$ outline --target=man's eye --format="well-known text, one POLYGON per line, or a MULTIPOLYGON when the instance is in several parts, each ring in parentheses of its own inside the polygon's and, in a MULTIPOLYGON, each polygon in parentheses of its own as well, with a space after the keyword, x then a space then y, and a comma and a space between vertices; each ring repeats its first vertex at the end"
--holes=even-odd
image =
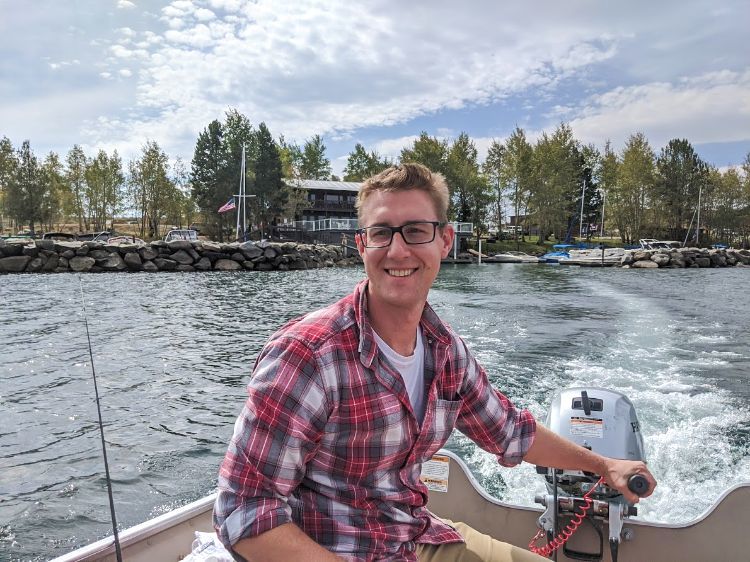
POLYGON ((370 228, 368 233, 371 238, 386 238, 390 237, 390 229, 386 228, 370 228))
POLYGON ((427 225, 423 224, 412 224, 404 227, 405 232, 408 234, 416 234, 414 235, 426 234, 428 230, 427 225))

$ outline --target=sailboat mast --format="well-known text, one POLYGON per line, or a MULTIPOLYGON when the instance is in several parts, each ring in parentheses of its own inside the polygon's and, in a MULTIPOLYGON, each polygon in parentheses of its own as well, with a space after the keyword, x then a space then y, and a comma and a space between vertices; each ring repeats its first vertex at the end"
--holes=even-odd
POLYGON ((584 178, 583 182, 581 202, 580 222, 579 229, 579 238, 583 237, 582 231, 585 196, 586 184, 586 179, 584 178))
POLYGON ((699 244, 700 228, 700 219, 701 201, 702 187, 702 184, 699 185, 699 192, 698 203, 697 214, 696 237, 696 246, 700 245, 699 244))
POLYGON ((603 193, 602 210, 601 221, 600 238, 603 239, 604 235, 604 219, 605 215, 606 195, 606 189, 601 192, 603 193))

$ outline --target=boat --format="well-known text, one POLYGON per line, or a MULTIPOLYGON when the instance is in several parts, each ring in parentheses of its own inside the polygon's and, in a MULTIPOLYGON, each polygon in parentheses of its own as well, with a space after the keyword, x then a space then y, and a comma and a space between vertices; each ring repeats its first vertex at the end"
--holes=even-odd
MULTIPOLYGON (((452 452, 442 449, 423 466, 422 480, 430 490, 428 508, 439 517, 464 522, 481 532, 522 548, 529 548, 539 535, 551 538, 556 528, 559 546, 554 557, 560 562, 579 560, 610 562, 670 561, 699 562, 720 559, 732 561, 746 560, 750 545, 750 508, 750 483, 738 484, 729 489, 710 507, 693 521, 681 524, 654 523, 631 519, 636 508, 626 503, 616 491, 592 484, 596 477, 585 473, 536 467, 545 480, 548 493, 536 495, 536 502, 546 508, 511 505, 491 497, 484 491, 462 459, 452 452), (588 525, 573 524, 580 506, 588 503, 587 513, 579 519, 588 525), (566 532, 571 533, 569 541, 560 539, 566 532), (583 498, 576 495, 586 490, 583 498)), ((550 429, 579 443, 589 443, 596 451, 620 458, 638 459, 643 450, 639 426, 632 404, 624 395, 612 390, 591 387, 564 389, 554 396, 546 424, 550 429)), ((216 493, 119 533, 119 540, 123 559, 130 562, 177 561, 190 556, 197 533, 207 533, 213 542, 212 511, 216 493)), ((116 561, 114 539, 109 537, 57 558, 53 562, 116 561)), ((224 558, 196 557, 187 560, 215 560, 224 558)), ((641 483, 630 487, 636 494, 641 483)))
POLYGON ((570 258, 559 263, 566 265, 577 265, 587 267, 602 267, 618 265, 621 263, 625 252, 624 248, 617 247, 615 248, 574 249, 568 251, 570 258))
POLYGON ((145 241, 140 238, 130 235, 119 235, 107 239, 107 244, 127 244, 146 245, 145 241))
POLYGON ((524 252, 516 251, 508 251, 496 254, 484 260, 491 263, 539 263, 539 257, 531 255, 524 252))
POLYGON ((193 241, 198 241, 198 233, 196 230, 188 229, 172 229, 165 235, 164 241, 167 242, 178 240, 193 241))
POLYGON ((539 263, 547 263, 556 264, 570 259, 569 249, 570 250, 578 247, 572 244, 554 244, 552 253, 551 251, 538 258, 539 263))
POLYGON ((639 239, 640 248, 646 250, 669 249, 674 249, 682 247, 684 245, 678 241, 670 241, 653 239, 649 238, 639 239))

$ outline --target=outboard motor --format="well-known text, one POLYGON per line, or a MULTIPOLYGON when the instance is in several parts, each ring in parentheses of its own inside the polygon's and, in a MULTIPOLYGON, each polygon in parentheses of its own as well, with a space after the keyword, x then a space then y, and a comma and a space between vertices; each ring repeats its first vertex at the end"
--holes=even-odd
MULTIPOLYGON (((598 388, 569 388, 561 391, 554 396, 546 421, 547 427, 555 433, 597 453, 608 457, 638 461, 645 460, 642 436, 633 405, 625 395, 615 391, 598 388)), ((624 518, 638 514, 635 506, 628 503, 618 491, 603 484, 591 492, 599 479, 599 475, 573 470, 562 470, 537 466, 537 472, 544 475, 548 491, 546 495, 538 495, 535 500, 547 508, 537 522, 550 540, 560 532, 559 518, 574 516, 587 501, 585 495, 593 502, 585 517, 593 523, 600 540, 599 553, 574 551, 563 545, 565 555, 570 558, 592 561, 601 560, 603 555, 602 519, 609 521, 609 539, 612 561, 616 562, 621 537, 624 518)), ((629 481, 629 489, 639 495, 646 493, 649 484, 643 476, 636 475, 629 481)))

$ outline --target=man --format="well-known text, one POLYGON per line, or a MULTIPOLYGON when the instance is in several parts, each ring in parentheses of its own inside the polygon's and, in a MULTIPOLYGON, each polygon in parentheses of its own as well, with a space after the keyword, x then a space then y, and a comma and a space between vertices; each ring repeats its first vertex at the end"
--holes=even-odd
POLYGON ((333 305, 292 321, 274 334, 261 352, 248 387, 249 398, 237 422, 220 474, 214 521, 219 537, 239 556, 249 560, 307 561, 348 560, 462 560, 545 560, 533 554, 491 539, 461 524, 447 525, 426 510, 427 488, 419 481, 421 465, 443 445, 455 426, 508 467, 524 461, 546 466, 581 469, 603 475, 633 503, 639 499, 627 489, 627 477, 636 472, 646 475, 652 492, 655 482, 643 463, 608 459, 562 439, 536 423, 529 411, 518 411, 508 399, 491 387, 485 373, 461 339, 441 321, 427 303, 428 292, 453 244, 454 233, 447 221, 448 189, 442 176, 414 163, 388 169, 363 183, 357 201, 360 229, 355 238, 368 277, 350 295, 333 305))

